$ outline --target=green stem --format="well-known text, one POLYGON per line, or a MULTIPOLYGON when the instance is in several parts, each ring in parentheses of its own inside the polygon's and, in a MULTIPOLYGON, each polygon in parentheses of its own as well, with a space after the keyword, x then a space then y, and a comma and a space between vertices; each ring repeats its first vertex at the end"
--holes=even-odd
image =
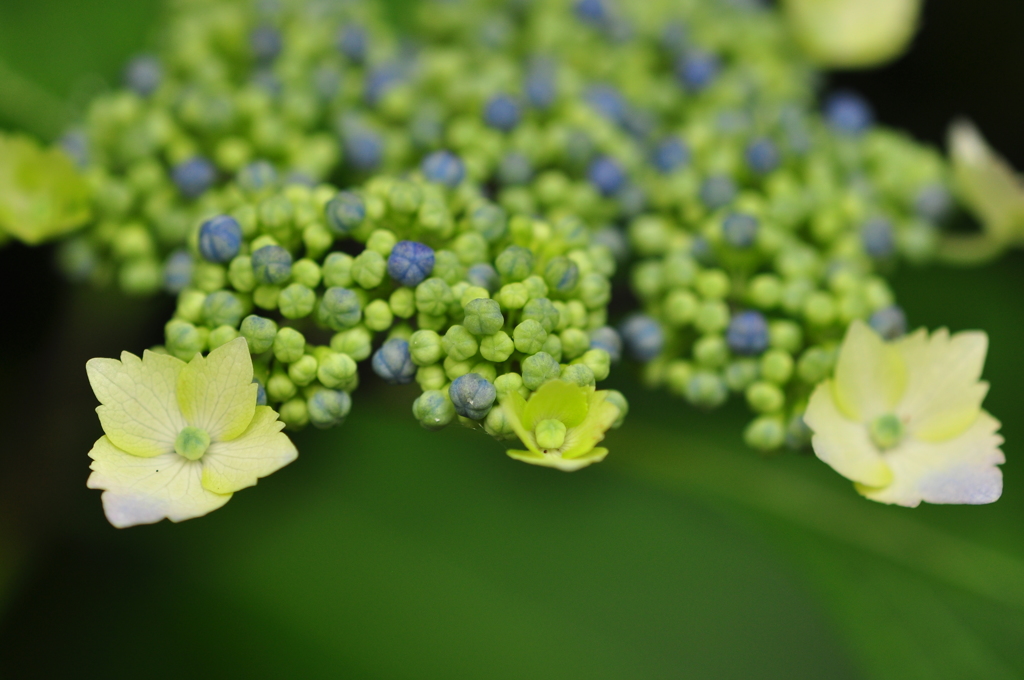
POLYGON ((0 116, 9 124, 48 140, 54 139, 66 128, 70 121, 69 107, 62 100, 13 69, 0 58, 0 116))

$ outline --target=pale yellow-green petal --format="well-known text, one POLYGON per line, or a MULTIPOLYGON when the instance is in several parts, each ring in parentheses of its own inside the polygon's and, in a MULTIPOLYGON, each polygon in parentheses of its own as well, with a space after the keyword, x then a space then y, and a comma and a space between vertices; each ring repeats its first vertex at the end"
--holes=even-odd
POLYGON ((786 18, 797 41, 811 59, 821 66, 836 68, 859 68, 880 65, 904 53, 915 32, 920 14, 921 0, 784 0, 783 7, 786 18))
POLYGON ((893 473, 893 482, 881 488, 857 484, 856 489, 866 497, 884 503, 915 507, 923 501, 938 504, 984 504, 996 501, 1002 494, 1002 475, 998 465, 1006 461, 1000 447, 1004 439, 997 433, 1001 424, 984 410, 969 428, 957 438, 936 444, 911 439, 885 455, 893 473))
POLYGON ((157 522, 165 518, 175 522, 202 516, 224 505, 232 494, 216 494, 205 489, 201 482, 202 469, 199 462, 192 462, 174 453, 168 453, 148 458, 143 458, 129 454, 113 445, 107 437, 101 437, 90 452, 92 473, 86 483, 89 488, 105 490, 102 497, 105 514, 112 525, 119 528, 157 522))
POLYGON ((185 424, 176 396, 177 382, 185 363, 174 357, 146 351, 142 359, 127 352, 122 353, 121 360, 98 358, 90 360, 85 367, 93 390, 101 404, 97 411, 104 431, 114 445, 136 456, 154 456, 173 451, 174 440, 185 424))
POLYGON ((552 419, 560 421, 569 429, 584 421, 587 415, 588 398, 594 391, 594 387, 584 387, 561 380, 552 380, 540 386, 531 396, 527 402, 521 419, 525 429, 532 430, 541 420, 552 419))
POLYGON ((232 440, 212 443, 201 461, 203 468, 202 483, 206 489, 216 493, 231 493, 256 484, 259 478, 267 476, 295 460, 298 454, 296 448, 289 438, 281 432, 285 424, 278 420, 278 414, 268 406, 257 406, 250 426, 243 434, 232 440))
POLYGON ((864 322, 857 320, 851 324, 842 343, 838 357, 833 388, 837 406, 850 419, 862 422, 868 422, 881 415, 891 412, 903 393, 906 385, 906 371, 901 354, 894 346, 886 342, 864 322))
POLYGON ((954 123, 949 129, 948 142, 955 187, 960 197, 975 214, 993 240, 1004 245, 1024 238, 1024 183, 1011 166, 991 148, 976 127, 970 122, 961 120, 954 123))
POLYGON ((988 383, 979 382, 988 348, 988 338, 984 332, 963 332, 952 335, 945 329, 940 329, 929 336, 921 331, 899 341, 895 344, 903 356, 907 371, 907 387, 896 410, 916 438, 926 441, 941 441, 958 436, 975 422, 988 389, 988 383))
POLYGON ((829 380, 817 385, 810 399, 804 417, 805 424, 813 431, 812 444, 816 456, 849 480, 876 486, 884 486, 892 480, 893 474, 880 453, 871 441, 868 429, 864 424, 849 419, 838 409, 833 398, 833 388, 829 380))
POLYGON ((532 431, 525 428, 523 424, 523 415, 527 405, 526 401, 518 391, 513 390, 503 395, 500 399, 500 403, 510 426, 525 446, 538 455, 541 455, 532 431))
POLYGON ((608 450, 604 448, 593 448, 588 455, 572 459, 565 459, 553 454, 547 455, 534 451, 508 450, 507 454, 514 459, 531 464, 558 469, 567 472, 571 472, 601 461, 606 457, 608 450))
POLYGON ((593 392, 589 397, 587 418, 578 426, 568 430, 561 451, 562 459, 576 459, 588 457, 598 442, 603 440, 606 433, 616 421, 619 415, 619 408, 606 400, 607 391, 593 392))
POLYGON ((241 435, 248 427, 254 415, 258 388, 252 381, 253 371, 247 341, 243 338, 237 338, 208 353, 206 357, 197 354, 182 370, 178 379, 178 403, 188 424, 206 431, 213 441, 227 441, 241 435))

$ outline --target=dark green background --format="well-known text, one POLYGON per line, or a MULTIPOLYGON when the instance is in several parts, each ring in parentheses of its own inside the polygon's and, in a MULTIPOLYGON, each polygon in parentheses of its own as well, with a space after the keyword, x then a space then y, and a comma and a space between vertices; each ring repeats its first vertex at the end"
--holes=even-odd
MULTIPOLYGON (((115 295, 71 291, 52 275, 49 250, 0 249, 0 288, 4 293, 0 380, 0 677, 537 678, 1024 678, 1024 476, 1018 462, 1024 453, 1024 355, 1024 258, 1015 254, 984 270, 906 269, 895 284, 914 325, 987 329, 992 346, 985 376, 994 384, 986 406, 1004 421, 1006 491, 993 507, 889 508, 860 499, 847 482, 813 458, 791 454, 765 460, 741 446, 739 433, 746 416, 740 405, 711 414, 696 413, 680 401, 642 391, 627 375, 614 378, 634 405, 627 427, 611 435, 609 461, 573 475, 534 468, 506 459, 499 444, 456 427, 434 435, 418 428, 407 413, 414 394, 366 382, 343 429, 299 434, 300 460, 204 520, 118 531, 104 523, 97 493, 84 488, 88 447, 100 432, 82 365, 90 356, 110 356, 156 343, 166 306, 125 302, 115 295)), ((1024 10, 1016 1, 930 3, 923 33, 911 54, 885 70, 835 78, 870 94, 884 120, 937 142, 952 115, 969 114, 1023 168, 1021 109, 1012 96, 1024 74, 1018 48, 1024 10)), ((0 5, 0 58, 75 108, 116 76, 126 56, 148 44, 157 15, 153 0, 4 0, 0 5)))

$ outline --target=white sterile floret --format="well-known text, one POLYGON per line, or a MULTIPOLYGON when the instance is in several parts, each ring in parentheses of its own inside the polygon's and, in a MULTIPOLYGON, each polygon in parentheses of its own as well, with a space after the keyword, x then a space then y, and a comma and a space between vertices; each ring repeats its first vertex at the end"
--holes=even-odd
POLYGON ((120 360, 96 358, 86 364, 90 383, 101 404, 97 409, 105 435, 97 441, 89 454, 93 460, 87 486, 104 490, 102 498, 105 513, 110 523, 119 528, 169 519, 174 522, 201 516, 224 505, 235 491, 242 490, 296 459, 297 450, 285 434, 275 411, 257 404, 257 386, 253 381, 253 369, 246 339, 238 338, 203 356, 198 354, 188 363, 171 356, 145 351, 142 358, 123 352, 120 360))
POLYGON ((978 504, 995 502, 1002 493, 1002 475, 997 465, 1004 463, 999 421, 980 408, 989 386, 980 379, 989 341, 983 332, 963 332, 951 335, 944 328, 929 335, 924 329, 889 343, 859 320, 850 326, 841 348, 834 378, 821 383, 812 394, 804 419, 814 434, 812 442, 816 455, 854 483, 859 493, 875 501, 912 507, 921 503, 978 504))

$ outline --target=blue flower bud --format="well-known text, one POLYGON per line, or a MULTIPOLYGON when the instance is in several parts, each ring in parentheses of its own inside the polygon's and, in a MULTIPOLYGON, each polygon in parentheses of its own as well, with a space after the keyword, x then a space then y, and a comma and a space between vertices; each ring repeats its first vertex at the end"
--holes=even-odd
POLYGON ((282 50, 283 42, 281 34, 275 27, 269 26, 260 26, 253 30, 250 36, 250 45, 257 61, 264 63, 271 62, 276 59, 282 50))
POLYGON ((500 284, 498 274, 492 265, 485 263, 481 263, 470 267, 467 274, 467 280, 473 286, 483 288, 491 293, 498 289, 500 284))
POLYGON ((496 398, 496 390, 494 384, 477 373, 469 373, 455 379, 449 387, 448 393, 456 413, 460 416, 474 420, 482 420, 490 410, 496 398))
POLYGON ((63 134, 57 142, 60 148, 72 159, 76 166, 81 169, 87 167, 90 161, 89 144, 87 135, 83 131, 74 130, 63 134))
POLYGON ((504 155, 499 165, 498 172, 498 178, 501 184, 505 186, 515 186, 524 185, 528 183, 532 177, 533 172, 531 163, 525 155, 517 151, 512 151, 504 155))
POLYGON ((360 127, 345 135, 344 140, 344 156, 352 167, 363 172, 372 171, 380 165, 384 150, 384 143, 380 136, 374 131, 360 127))
POLYGON ((254 377, 253 382, 257 384, 257 399, 256 401, 257 405, 266 406, 268 403, 266 389, 263 383, 259 379, 254 377))
POLYGON ((447 150, 438 150, 429 155, 421 162, 421 170, 428 181, 439 183, 452 188, 458 186, 465 177, 465 167, 459 156, 447 150))
POLYGON ((573 6, 573 10, 576 16, 582 21, 592 24, 599 25, 604 23, 609 17, 609 13, 605 5, 604 0, 576 0, 573 6))
POLYGON ((398 338, 394 338, 385 342, 383 346, 374 353, 372 359, 372 367, 375 373, 390 384, 408 384, 414 380, 417 368, 411 357, 408 342, 398 338))
POLYGON ((892 340, 905 335, 907 328, 907 320, 904 312, 899 306, 893 305, 879 310, 873 313, 869 321, 869 325, 884 338, 888 340, 892 340))
POLYGON ((583 96, 584 100, 598 113, 613 122, 619 124, 624 120, 628 107, 625 100, 617 88, 609 85, 596 85, 587 89, 583 96))
POLYGON ((874 124, 874 113, 867 101, 860 96, 850 91, 839 91, 829 96, 826 100, 824 106, 824 114, 831 127, 840 133, 858 135, 868 130, 874 124))
POLYGON ((405 77, 404 70, 401 64, 392 62, 383 64, 371 70, 366 76, 364 91, 364 97, 369 106, 374 106, 393 88, 399 84, 405 77))
POLYGON ((517 126, 521 117, 518 104, 515 99, 505 94, 499 94, 490 98, 484 108, 484 122, 491 127, 502 132, 509 132, 517 126))
POLYGON ((664 347, 665 339, 661 325, 653 318, 645 314, 634 314, 625 321, 620 328, 621 336, 634 359, 641 362, 648 362, 660 355, 664 347))
POLYGON ((522 363, 522 377, 524 386, 530 390, 535 390, 548 381, 559 378, 561 374, 561 367, 557 360, 548 353, 542 351, 524 359, 522 363))
POLYGON ((746 311, 735 315, 730 321, 726 338, 729 349, 735 354, 743 356, 753 356, 762 354, 769 347, 769 329, 765 317, 757 311, 746 311))
POLYGON ((242 167, 237 173, 236 180, 243 190, 255 193, 275 186, 277 182, 277 173, 273 165, 265 160, 257 160, 242 167))
POLYGON ((614 159, 607 156, 601 156, 594 160, 590 165, 587 172, 588 179, 598 190, 602 195, 607 196, 613 195, 623 187, 626 181, 626 175, 621 165, 614 159))
POLYGON ((216 169, 210 161, 203 157, 196 157, 178 164, 172 170, 172 178, 182 195, 189 199, 195 199, 202 195, 216 180, 216 169))
POLYGON ((353 62, 359 64, 363 63, 366 57, 368 45, 367 33, 363 27, 356 25, 349 25, 342 28, 338 36, 336 44, 338 50, 346 57, 353 62))
POLYGON ((361 196, 349 191, 341 191, 330 200, 325 207, 325 213, 328 225, 334 232, 343 235, 347 235, 359 227, 363 222, 366 216, 365 204, 361 196))
POLYGON ((285 248, 275 245, 267 245, 253 252, 251 258, 254 276, 258 282, 269 285, 278 285, 287 281, 291 274, 292 256, 285 248))
POLYGON ((341 424, 351 410, 351 397, 347 392, 324 389, 319 389, 306 401, 310 424, 319 429, 327 429, 341 424))
POLYGON ((877 259, 887 257, 893 254, 896 246, 894 230, 890 221, 884 218, 877 217, 871 219, 864 224, 861 230, 861 238, 865 251, 872 257, 877 259))
POLYGON ((203 317, 209 325, 215 327, 224 325, 234 327, 238 327, 244 312, 244 307, 236 295, 228 291, 220 290, 207 296, 203 305, 203 317))
POLYGON ((595 349, 604 350, 608 355, 612 362, 617 362, 621 359, 623 346, 622 339, 618 332, 613 328, 608 326, 603 326, 592 331, 590 335, 590 349, 595 349))
POLYGON ((498 255, 495 262, 497 270, 503 280, 515 282, 524 280, 532 273, 534 261, 533 253, 528 249, 518 246, 509 246, 498 255))
POLYGON ((528 103, 534 108, 545 110, 552 106, 557 96, 557 88, 554 76, 550 69, 541 67, 534 67, 527 76, 524 85, 524 90, 528 103))
POLYGON ((716 79, 721 69, 721 63, 716 55, 698 50, 693 50, 681 58, 676 64, 676 74, 679 80, 684 84, 687 89, 698 92, 710 86, 716 79))
POLYGON ((686 386, 685 397, 690 403, 703 408, 715 408, 722 405, 728 398, 728 387, 723 378, 714 373, 705 371, 696 371, 686 386))
POLYGON ((227 215, 220 215, 203 222, 200 228, 198 244, 201 256, 210 262, 223 263, 228 262, 238 255, 241 247, 242 235, 242 228, 236 219, 227 215))
POLYGON ((455 420, 456 410, 448 395, 439 390, 427 390, 414 401, 413 408, 413 415, 425 429, 433 431, 440 430, 455 420))
POLYGON ((732 178, 724 175, 715 175, 705 179, 700 188, 700 198, 707 208, 714 210, 725 206, 731 203, 734 199, 737 193, 737 188, 735 183, 732 178))
POLYGON ((171 253, 164 266, 164 289, 171 293, 178 293, 190 284, 194 268, 194 262, 192 256, 187 250, 180 249, 171 253))
POLYGON ((716 258, 714 250, 708 239, 701 235, 697 235, 693 237, 690 248, 690 255, 700 264, 707 267, 711 267, 716 265, 716 258))
POLYGON ((930 184, 922 189, 917 195, 914 202, 915 212, 921 217, 935 223, 942 222, 949 214, 955 203, 948 189, 940 184, 930 184))
POLYGON ((429 276, 435 265, 435 255, 434 250, 424 244, 412 241, 403 240, 395 244, 387 260, 387 271, 392 279, 404 286, 415 287, 429 276))
POLYGON ((768 139, 763 138, 751 142, 746 149, 745 155, 747 163, 752 170, 759 174, 767 174, 777 169, 781 161, 781 157, 778 148, 775 143, 768 139))
POLYGON ((132 59, 128 64, 124 73, 124 85, 141 97, 149 97, 160 85, 163 79, 163 68, 160 62, 154 55, 141 55, 132 59))
POLYGON ((753 216, 741 213, 732 213, 725 218, 722 225, 724 239, 733 247, 739 249, 747 249, 753 247, 757 239, 758 227, 758 220, 753 216))
POLYGON ((673 137, 662 141, 654 150, 651 157, 651 162, 658 171, 667 174, 682 168, 689 163, 691 155, 688 147, 681 139, 673 137))
POLYGON ((469 216, 469 225, 489 242, 497 241, 506 234, 508 227, 508 217, 506 211, 499 206, 492 203, 482 203, 472 210, 469 216))

